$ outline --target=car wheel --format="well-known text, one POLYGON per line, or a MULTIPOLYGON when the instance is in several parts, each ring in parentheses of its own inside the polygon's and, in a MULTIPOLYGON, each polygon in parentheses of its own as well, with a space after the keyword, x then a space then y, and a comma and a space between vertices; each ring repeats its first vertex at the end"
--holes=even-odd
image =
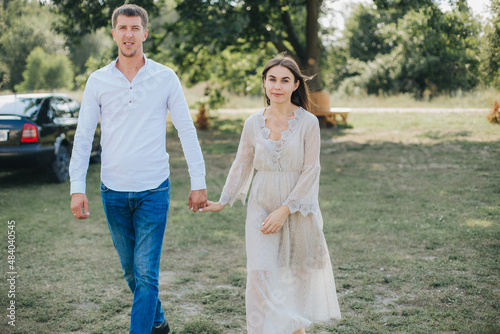
POLYGON ((54 182, 58 182, 61 183, 67 181, 69 176, 70 152, 68 148, 64 146, 60 146, 58 151, 56 155, 55 161, 49 167, 49 174, 51 178, 54 182))

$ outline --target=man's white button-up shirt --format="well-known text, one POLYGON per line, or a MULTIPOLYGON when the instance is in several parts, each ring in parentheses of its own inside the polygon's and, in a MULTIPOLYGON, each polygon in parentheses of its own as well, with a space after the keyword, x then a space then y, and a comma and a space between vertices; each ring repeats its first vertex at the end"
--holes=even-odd
POLYGON ((116 67, 116 60, 91 75, 87 82, 81 105, 70 166, 71 193, 85 193, 86 177, 94 133, 100 118, 101 122, 101 180, 110 190, 136 192, 156 188, 170 176, 169 156, 166 150, 166 131, 167 109, 178 133, 187 162, 191 181, 191 190, 205 189, 205 165, 194 125, 178 77, 172 69, 144 57, 146 62, 131 82, 116 67))

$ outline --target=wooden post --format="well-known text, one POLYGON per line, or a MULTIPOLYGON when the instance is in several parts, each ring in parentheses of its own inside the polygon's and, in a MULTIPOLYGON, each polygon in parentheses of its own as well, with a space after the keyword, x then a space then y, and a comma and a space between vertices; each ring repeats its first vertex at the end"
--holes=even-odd
POLYGON ((204 130, 208 129, 208 119, 205 104, 203 103, 201 103, 199 109, 199 111, 197 117, 197 128, 200 130, 204 130))

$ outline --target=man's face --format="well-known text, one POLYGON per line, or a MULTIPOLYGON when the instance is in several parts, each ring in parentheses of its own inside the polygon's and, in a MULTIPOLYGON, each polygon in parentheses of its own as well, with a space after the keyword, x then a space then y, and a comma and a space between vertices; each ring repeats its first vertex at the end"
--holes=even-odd
POLYGON ((126 57, 134 57, 139 51, 142 56, 142 51, 143 43, 146 39, 148 34, 148 30, 143 28, 142 25, 141 17, 137 16, 130 17, 124 15, 120 15, 117 17, 116 26, 112 31, 113 39, 117 44, 120 54, 126 57))

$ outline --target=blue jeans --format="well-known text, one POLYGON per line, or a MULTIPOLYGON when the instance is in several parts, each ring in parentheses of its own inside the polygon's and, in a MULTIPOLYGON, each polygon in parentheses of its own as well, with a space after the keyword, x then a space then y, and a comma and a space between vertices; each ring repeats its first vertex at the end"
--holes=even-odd
POLYGON ((134 294, 131 317, 130 333, 139 334, 150 334, 153 326, 160 326, 164 320, 164 315, 158 295, 159 289, 159 274, 160 258, 170 199, 170 183, 168 178, 156 189, 137 192, 120 192, 111 190, 101 183, 101 194, 103 205, 112 239, 120 260, 124 275, 129 287, 134 294))

